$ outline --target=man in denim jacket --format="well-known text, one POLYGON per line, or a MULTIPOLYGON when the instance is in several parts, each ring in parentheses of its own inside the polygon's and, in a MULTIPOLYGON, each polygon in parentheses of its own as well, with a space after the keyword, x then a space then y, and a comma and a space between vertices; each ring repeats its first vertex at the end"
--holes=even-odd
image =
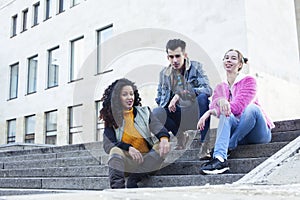
MULTIPOLYGON (((178 138, 177 149, 184 149, 188 138, 182 134, 184 130, 196 129, 197 120, 209 109, 209 102, 208 98, 212 95, 212 90, 209 84, 209 81, 203 69, 202 64, 196 61, 189 61, 189 60, 185 51, 186 43, 179 39, 173 39, 168 41, 166 46, 167 58, 171 64, 164 68, 160 73, 159 82, 157 92, 157 96, 155 100, 159 107, 153 109, 153 113, 165 126, 170 131, 178 138)), ((201 141, 203 141, 209 128, 210 120, 207 120, 205 128, 201 133, 201 141)))

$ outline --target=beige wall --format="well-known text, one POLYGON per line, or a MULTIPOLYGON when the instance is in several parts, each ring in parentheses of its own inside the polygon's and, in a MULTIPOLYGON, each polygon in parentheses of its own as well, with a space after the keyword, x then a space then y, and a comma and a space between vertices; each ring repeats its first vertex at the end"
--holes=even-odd
MULTIPOLYGON (((236 48, 242 51, 250 60, 250 67, 245 71, 258 76, 260 98, 263 105, 273 119, 277 120, 299 118, 300 107, 296 105, 295 99, 300 99, 300 92, 297 86, 300 76, 295 8, 293 0, 253 0, 249 1, 243 0, 190 0, 186 3, 180 0, 175 0, 171 3, 163 0, 115 0, 110 2, 102 0, 87 0, 74 7, 70 8, 70 1, 68 0, 65 12, 52 16, 50 20, 43 21, 43 11, 40 11, 40 24, 31 28, 32 6, 37 0, 15 1, 7 7, 0 9, 0 45, 6 48, 0 48, 0 79, 1 83, 0 104, 0 144, 6 143, 6 121, 13 118, 17 118, 17 141, 22 142, 24 130, 24 116, 36 114, 36 143, 45 143, 45 112, 58 109, 58 145, 66 144, 69 140, 68 131, 68 106, 83 104, 84 123, 82 135, 75 142, 87 142, 95 140, 95 100, 99 100, 105 87, 117 78, 127 76, 137 83, 141 90, 144 105, 156 106, 154 101, 158 72, 167 62, 164 50, 165 42, 170 38, 184 38, 188 43, 187 51, 191 58, 203 62, 213 88, 221 80, 224 74, 222 66, 222 58, 225 51, 231 48, 236 48), (105 66, 114 71, 95 77, 96 30, 112 23, 114 38, 125 38, 119 42, 110 41, 110 53, 115 56, 109 57, 105 66), (70 59, 70 40, 84 35, 84 55, 86 59, 83 72, 84 80, 68 84, 70 59), (60 52, 59 87, 46 90, 47 60, 47 50, 59 45, 60 52), (36 54, 39 56, 37 92, 26 96, 27 58, 36 54), (18 98, 8 101, 9 79, 9 65, 19 61, 19 83, 18 98), (29 7, 29 27, 27 31, 20 33, 20 25, 21 11, 29 7), (19 22, 17 36, 10 39, 11 16, 18 14, 19 22), (128 36, 129 31, 141 30, 138 35, 136 32, 128 36), (143 70, 152 67, 152 71, 143 70)), ((44 1, 41 1, 41 8, 44 9, 44 1)), ((213 128, 217 122, 213 122, 213 128)))

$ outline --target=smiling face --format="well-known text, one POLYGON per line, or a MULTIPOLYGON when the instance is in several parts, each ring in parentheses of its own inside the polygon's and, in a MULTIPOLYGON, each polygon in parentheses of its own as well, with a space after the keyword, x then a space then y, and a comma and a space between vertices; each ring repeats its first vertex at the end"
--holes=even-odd
POLYGON ((133 86, 126 85, 128 86, 124 86, 121 90, 120 94, 120 98, 121 104, 123 108, 123 110, 129 110, 133 107, 134 101, 134 91, 132 87, 133 86))
POLYGON ((232 50, 233 51, 228 51, 225 55, 223 59, 223 65, 225 70, 230 73, 236 73, 241 69, 243 65, 240 58, 239 57, 238 53, 236 51, 232 50))
POLYGON ((179 47, 174 50, 170 50, 170 49, 167 50, 168 54, 168 56, 167 57, 172 67, 177 70, 181 69, 183 67, 185 58, 186 58, 186 53, 183 52, 181 48, 182 47, 179 47))

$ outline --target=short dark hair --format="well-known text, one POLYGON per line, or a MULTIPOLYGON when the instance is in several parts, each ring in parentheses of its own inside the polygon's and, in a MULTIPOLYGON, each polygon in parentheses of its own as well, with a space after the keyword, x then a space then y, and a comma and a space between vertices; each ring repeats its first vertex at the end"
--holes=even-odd
POLYGON ((172 39, 168 41, 166 45, 166 51, 168 54, 168 49, 172 50, 172 51, 178 48, 178 47, 182 47, 181 48, 184 53, 186 47, 186 43, 183 40, 179 39, 172 39))

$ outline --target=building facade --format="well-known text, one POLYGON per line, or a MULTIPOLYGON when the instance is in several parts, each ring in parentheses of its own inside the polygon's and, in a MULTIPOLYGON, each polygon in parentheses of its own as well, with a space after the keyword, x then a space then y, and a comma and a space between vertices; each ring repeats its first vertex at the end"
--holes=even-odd
POLYGON ((279 120, 299 118, 300 110, 296 100, 300 98, 300 71, 298 38, 300 5, 298 0, 226 0, 222 1, 212 0, 165 1, 161 0, 148 1, 144 0, 114 0, 109 2, 102 0, 39 0, 17 1, 5 1, 0 8, 0 46, 0 144, 15 143, 53 144, 60 145, 89 142, 101 140, 102 123, 97 119, 101 105, 100 100, 105 87, 117 78, 126 77, 137 83, 142 95, 142 104, 155 107, 154 100, 159 71, 164 66, 168 64, 164 48, 168 39, 181 38, 187 41, 187 52, 190 58, 203 62, 213 88, 222 79, 224 72, 221 65, 224 52, 231 48, 240 49, 249 60, 250 65, 245 67, 244 72, 257 76, 259 95, 263 106, 274 120, 279 120))

